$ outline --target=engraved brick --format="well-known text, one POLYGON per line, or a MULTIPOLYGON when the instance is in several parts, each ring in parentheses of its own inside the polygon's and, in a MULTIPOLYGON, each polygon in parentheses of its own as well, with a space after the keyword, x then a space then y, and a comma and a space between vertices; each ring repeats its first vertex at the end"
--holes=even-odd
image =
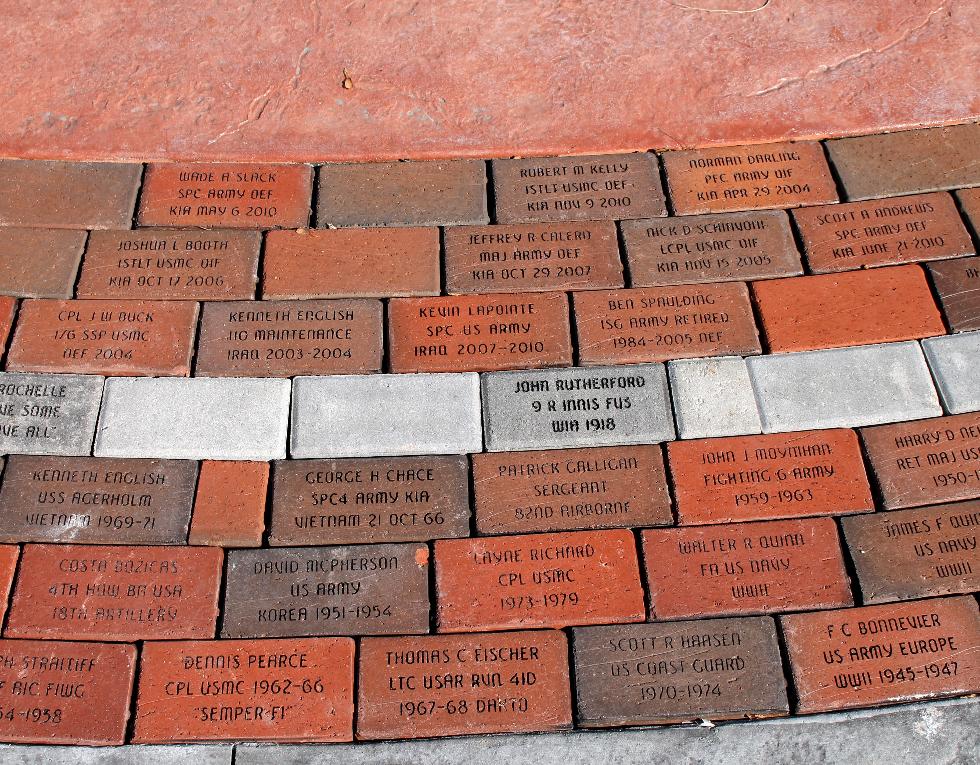
POLYGON ((261 462, 204 460, 201 466, 188 542, 194 545, 206 545, 218 547, 259 547, 262 541, 269 475, 269 463, 261 462))
POLYGON ((229 551, 221 637, 227 638, 250 637, 287 637, 320 635, 425 634, 429 625, 429 602, 428 585, 429 551, 425 544, 411 543, 329 547, 319 547, 229 551))
POLYGON ((944 313, 951 330, 957 332, 980 330, 980 257, 970 257, 929 264, 929 270, 944 313))
POLYGON ((0 293, 21 297, 72 298, 76 274, 86 242, 85 231, 8 228, 2 228, 0 232, 0 293))
POLYGON ((856 434, 849 430, 822 430, 806 432, 673 442, 668 445, 668 454, 680 524, 695 525, 872 511, 874 507, 856 434))
POLYGON ((785 208, 837 202, 836 187, 821 146, 818 142, 785 142, 760 145, 747 145, 697 149, 692 151, 668 151, 662 155, 673 207, 677 215, 754 209, 785 208))
POLYGON ((615 224, 607 221, 586 221, 581 222, 449 227, 444 234, 447 293, 527 292, 622 287, 624 283, 615 224))
POLYGON ((900 341, 945 333, 945 328, 922 269, 914 264, 871 270, 774 280, 753 284, 753 290, 768 343, 772 352, 801 351, 900 341), (860 321, 855 321, 855 312, 860 312, 860 321))
POLYGON ((975 233, 980 233, 980 187, 961 189, 955 193, 962 209, 969 221, 975 233))
POLYGON ((158 300, 232 300, 253 299, 255 292, 261 233, 250 231, 136 229, 129 231, 93 232, 90 237, 78 286, 78 298, 134 298, 158 300))
POLYGON ((0 545, 0 622, 1 624, 6 613, 9 600, 9 596, 15 573, 19 556, 19 547, 15 545, 0 545))
POLYGON ((802 266, 786 211, 774 210, 673 217, 666 220, 622 221, 621 226, 632 285, 638 287, 712 282, 753 280, 802 274, 802 266))
POLYGON ((567 297, 564 293, 464 295, 445 297, 391 299, 388 309, 391 372, 494 371, 498 370, 572 365, 572 354, 567 297))
POLYGON ((971 596, 956 597, 784 616, 780 618, 798 698, 797 712, 809 713, 980 692, 980 620, 975 599, 971 596))
POLYGON ((398 457, 379 459, 291 460, 275 462, 269 545, 309 545, 421 541, 444 537, 460 537, 469 535, 469 472, 466 456, 438 456, 434 457, 398 457))
POLYGON ((292 299, 439 295, 440 291, 440 252, 439 229, 427 228, 302 230, 298 231, 272 231, 267 234, 263 262, 263 297, 292 299))
POLYGON ((382 358, 382 304, 376 300, 319 300, 315 301, 279 301, 207 303, 203 306, 195 374, 203 376, 285 377, 302 374, 332 374, 380 371, 382 358))
POLYGON ((793 215, 803 238, 809 267, 815 274, 955 257, 974 254, 975 250, 951 196, 945 192, 793 210, 793 215))
POLYGON ((427 161, 325 164, 320 166, 317 208, 317 226, 321 228, 353 226, 409 226, 479 224, 488 222, 486 191, 486 166, 483 160, 455 160, 451 161, 427 161))
POLYGON ((299 228, 308 225, 312 195, 312 168, 307 165, 224 163, 150 163, 146 169, 137 220, 141 226, 189 226, 243 228, 299 228))
POLYGON ((661 448, 655 445, 641 445, 545 451, 487 453, 472 455, 476 526, 480 534, 511 534, 527 532, 667 525, 673 522, 661 448))
POLYGON ((358 672, 358 700, 357 739, 364 740, 564 730, 573 727, 566 637, 559 631, 530 631, 485 635, 444 635, 408 638, 367 638, 361 641, 358 672), (413 659, 420 656, 429 657, 424 663, 413 659))
POLYGON ((90 452, 102 395, 104 378, 97 376, 0 373, 0 453, 13 454, 86 455, 90 452))
POLYGON ((573 298, 580 362, 584 365, 654 362, 680 358, 693 358, 718 355, 749 355, 761 352, 747 286, 743 283, 716 284, 616 290, 574 293, 573 298))
POLYGON ((0 351, 6 349, 7 345, 7 341, 13 326, 18 302, 15 298, 6 296, 0 296, 0 351))
POLYGON ((857 571, 864 603, 879 603, 933 596, 980 591, 980 567, 977 556, 978 530, 980 526, 980 500, 968 502, 938 505, 891 512, 856 516, 842 519, 843 532, 857 571))
POLYGON ((6 637, 122 641, 208 638, 214 636, 223 553, 220 549, 201 547, 126 547, 28 544, 24 545, 18 579, 14 591, 5 633, 6 637))
POLYGON ((488 451, 514 451, 537 449, 655 443, 673 439, 675 434, 665 370, 662 364, 621 367, 578 368, 557 370, 502 372, 482 375, 483 413, 488 451))
POLYGON ((679 438, 701 438, 752 434, 761 432, 761 422, 745 359, 735 356, 700 359, 673 360, 668 365, 669 380, 679 438))
POLYGON ((980 412, 867 428, 860 430, 886 508, 893 509, 976 498, 980 497, 980 412))
POLYGON ((852 605, 853 601, 835 522, 830 518, 812 518, 642 531, 644 567, 650 596, 650 621, 695 617, 800 611, 852 605))
MULTIPOLYGON (((22 640, 0 640, 0 706, 4 713, 0 719, 0 741, 31 744, 120 745, 124 742, 136 662, 136 647, 128 645, 22 640)), ((42 763, 45 750, 36 750, 42 763)))
POLYGON ((124 229, 130 227, 142 169, 140 164, 47 161, 0 159, 0 226, 14 226, 77 229, 124 229))
POLYGON ((453 632, 502 630, 526 627, 562 627, 570 625, 605 624, 643 621, 644 606, 634 539, 631 531, 614 529, 435 541, 437 612, 438 632, 453 632))
POLYGON ((0 540, 12 542, 50 542, 80 544, 186 544, 197 470, 195 462, 171 460, 112 459, 81 457, 18 456, 9 457, 0 491, 0 540))
POLYGON ((980 330, 952 335, 929 338, 922 341, 922 348, 933 376, 945 410, 952 414, 975 411, 980 411, 980 375, 976 374, 980 366, 980 330))
POLYGON ((651 153, 492 160, 492 169, 497 221, 501 223, 642 218, 659 217, 667 214, 656 155, 651 153))
POLYGON ((80 301, 25 300, 21 306, 16 329, 7 358, 7 369, 14 371, 57 372, 77 372, 111 375, 166 375, 185 376, 189 374, 198 312, 196 302, 114 300, 80 301))
POLYGON ((775 625, 768 616, 657 624, 588 627, 573 629, 573 640, 578 718, 580 726, 590 728, 763 717, 787 715, 789 709, 775 625))
POLYGON ((231 740, 294 742, 352 741, 353 737, 354 640, 342 638, 313 638, 307 639, 227 641, 151 642, 143 645, 133 741, 137 743, 162 743, 231 740))

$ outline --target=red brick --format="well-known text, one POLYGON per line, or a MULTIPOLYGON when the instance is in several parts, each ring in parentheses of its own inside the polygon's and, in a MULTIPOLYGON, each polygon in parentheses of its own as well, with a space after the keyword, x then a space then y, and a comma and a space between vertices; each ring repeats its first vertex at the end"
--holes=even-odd
POLYGON ((11 588, 16 570, 19 554, 19 547, 16 545, 0 545, 0 624, 2 624, 7 608, 11 588))
POLYGON ((464 293, 522 292, 622 287, 624 283, 615 224, 607 221, 447 227, 444 232, 447 290, 450 294, 464 293))
POLYGON ((0 296, 0 351, 6 348, 7 341, 14 323, 14 318, 16 313, 18 300, 14 298, 0 296))
POLYGON ((566 637, 559 631, 509 632, 511 633, 400 638, 366 638, 361 641, 358 674, 357 738, 361 740, 564 730, 573 727, 566 637))
POLYGON ((571 625, 606 624, 644 621, 644 607, 634 539, 630 531, 618 529, 436 541, 435 551, 438 631, 443 632, 485 631, 527 627, 561 627, 571 625))
POLYGON ((487 371, 572 365, 572 354, 567 299, 565 293, 543 293, 539 294, 499 294, 390 300, 389 307, 390 366, 392 372, 432 372, 487 371))
POLYGON ((151 163, 146 168, 137 222, 142 226, 189 226, 243 228, 291 228, 304 227, 308 224, 312 197, 312 168, 306 165, 225 163, 151 163))
POLYGON ((70 298, 73 294, 76 273, 86 244, 86 232, 82 231, 20 228, 0 228, 0 293, 21 297, 70 298))
POLYGON ((783 616, 781 621, 798 699, 797 712, 809 713, 980 692, 980 621, 976 601, 971 595, 877 606, 783 616))
POLYGON ((707 616, 737 615, 818 609, 852 605, 853 601, 835 523, 832 518, 813 518, 642 531, 644 565, 650 594, 650 620, 654 621, 707 616))
POLYGON ((175 742, 242 740, 290 742, 319 742, 352 741, 353 735, 354 640, 343 638, 310 638, 306 639, 165 642, 150 642, 143 645, 135 726, 134 742, 167 744, 175 742))
POLYGON ((793 210, 793 214, 806 248, 808 265, 815 274, 947 258, 974 254, 973 245, 950 195, 943 192, 793 210))
POLYGON ((142 547, 27 544, 24 548, 5 633, 7 637, 28 638, 127 641, 150 639, 169 640, 212 637, 214 633, 223 555, 221 550, 203 547, 142 547))
POLYGON ((668 444, 668 454, 680 524, 691 525, 823 515, 838 515, 870 511, 874 507, 857 437, 853 431, 837 429, 672 442, 668 444))
POLYGON ((190 302, 137 301, 124 300, 89 301, 24 300, 21 306, 16 330, 7 359, 7 370, 122 375, 189 375, 197 318, 197 304, 190 302))
POLYGON ((914 264, 870 270, 783 279, 753 283, 753 290, 768 343, 772 352, 803 351, 899 341, 945 334, 945 328, 922 269, 914 264))
POLYGON ((929 264, 929 270, 944 313, 951 330, 955 332, 971 331, 980 329, 980 257, 969 257, 929 264))
POLYGON ((260 547, 262 542, 270 464, 262 462, 204 460, 201 464, 189 537, 189 544, 222 547, 260 547))
POLYGON ((438 228, 358 229, 275 231, 267 233, 263 264, 263 297, 293 299, 357 297, 423 296, 440 294, 440 251, 438 228))
POLYGON ((134 298, 164 300, 224 300, 253 299, 255 292, 261 233, 250 231, 137 229, 129 231, 93 232, 90 237, 78 286, 78 298, 134 298))
POLYGON ((753 355, 761 352, 747 286, 743 283, 717 284, 645 288, 573 293, 573 300, 581 365, 637 363, 720 355, 753 355))
POLYGON ((886 508, 893 509, 976 498, 980 497, 980 412, 957 415, 860 429, 886 508))
POLYGON ((655 445, 638 445, 543 451, 485 453, 472 455, 477 528, 480 534, 492 534, 667 525, 673 522, 661 448, 655 445))
POLYGON ((204 304, 195 370, 198 376, 238 376, 261 377, 379 372, 382 360, 382 304, 376 300, 319 300, 315 301, 271 301, 204 304))
POLYGON ((674 211, 677 215, 754 209, 784 208, 837 202, 836 187, 821 146, 818 142, 795 142, 706 148, 689 151, 668 151, 662 155, 674 211))
MULTIPOLYGON (((25 744, 120 745, 124 743, 136 663, 136 647, 128 645, 0 639, 0 741, 25 744)), ((41 763, 45 755, 42 749, 37 754, 41 763)))
POLYGON ((980 234, 980 187, 975 187, 958 190, 956 195, 963 210, 971 224, 974 232, 980 234))
POLYGON ((60 229, 124 229, 130 227, 142 169, 140 164, 45 161, 7 159, 0 161, 0 226, 42 227, 60 229))

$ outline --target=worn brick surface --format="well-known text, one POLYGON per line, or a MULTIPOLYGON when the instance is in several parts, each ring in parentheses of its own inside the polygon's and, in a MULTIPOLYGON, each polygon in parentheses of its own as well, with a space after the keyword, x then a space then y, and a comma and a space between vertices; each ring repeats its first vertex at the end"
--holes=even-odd
POLYGON ((975 233, 980 233, 980 186, 977 187, 962 189, 956 192, 956 196, 963 211, 966 215, 975 233))
POLYGON ((263 462, 204 460, 201 465, 188 540, 190 544, 223 547, 259 547, 262 541, 269 475, 269 463, 263 462))
POLYGON ((929 270, 944 314, 951 330, 957 332, 976 330, 980 329, 980 257, 970 257, 929 264, 929 270))
POLYGON ((202 547, 127 547, 27 544, 23 549, 20 569, 11 604, 5 637, 126 641, 149 639, 171 640, 212 637, 214 633, 223 554, 222 550, 202 547))
POLYGON ((510 534, 528 532, 670 525, 672 518, 661 446, 639 445, 579 449, 475 454, 472 458, 476 527, 480 534, 510 534))
POLYGON ((197 304, 192 302, 115 300, 82 301, 24 300, 19 310, 17 326, 7 357, 7 369, 13 371, 81 373, 116 375, 166 375, 185 376, 189 374, 197 316, 197 304))
POLYGON ((449 294, 593 289, 619 287, 624 284, 615 224, 610 221, 586 221, 579 222, 447 227, 444 233, 446 287, 449 294))
POLYGON ((804 242, 809 268, 816 274, 878 266, 948 258, 974 254, 974 247, 960 217, 953 199, 947 192, 935 193, 794 210, 793 215, 804 242))
POLYGON ((772 352, 800 351, 892 342, 944 334, 945 328, 922 269, 914 264, 866 271, 858 271, 766 281, 753 284, 753 290, 768 343, 772 352))
POLYGON ((382 360, 382 304, 376 300, 313 300, 307 301, 279 301, 208 303, 203 305, 195 373, 200 376, 284 377, 298 375, 379 372, 382 360))
POLYGON ((186 544, 198 466, 194 462, 170 460, 110 459, 86 457, 14 456, 9 457, 0 489, 0 540, 12 542, 53 542, 83 544, 186 544))
POLYGON ((317 208, 317 227, 339 226, 398 226, 487 223, 486 166, 483 160, 453 160, 343 164, 325 164, 320 166, 317 208))
POLYGON ((665 220, 622 221, 621 226, 632 286, 660 286, 693 283, 752 280, 802 274, 801 261, 786 212, 778 210, 675 217, 665 220))
POLYGON ((19 556, 19 547, 15 545, 0 545, 0 622, 1 624, 6 613, 10 592, 16 569, 19 556))
POLYGON ((141 226, 185 226, 255 228, 303 227, 308 224, 312 197, 312 167, 304 165, 226 163, 150 163, 146 169, 140 201, 138 221, 141 226))
POLYGON ((931 596, 980 591, 980 567, 977 555, 978 532, 980 528, 980 500, 969 502, 937 505, 885 513, 854 516, 842 519, 843 532, 856 568, 864 602, 877 603, 931 596))
POLYGON ((263 262, 263 296, 267 298, 323 298, 439 295, 440 289, 440 252, 439 229, 421 228, 272 231, 267 234, 263 262))
POLYGON ((361 641, 359 658, 357 738, 362 740, 561 730, 573 727, 566 637, 557 630, 493 634, 386 638, 368 638, 361 641))
POLYGON ((679 215, 753 209, 784 208, 837 202, 836 188, 820 144, 816 142, 798 142, 706 148, 690 151, 669 151, 662 155, 674 211, 679 215))
POLYGON ((429 602, 428 584, 429 550, 423 543, 229 551, 221 636, 226 638, 331 635, 416 634, 428 632, 429 602))
POLYGON ((497 630, 525 627, 545 627, 642 621, 644 617, 643 597, 633 536, 628 530, 605 530, 435 541, 437 610, 439 632, 464 632, 468 630, 497 630))
POLYGON ((444 537, 460 537, 469 535, 469 474, 466 456, 426 456, 372 459, 292 460, 275 462, 270 537, 270 545, 312 545, 420 541, 444 537))
POLYGON ((391 300, 388 309, 388 324, 391 372, 432 372, 485 371, 571 365, 572 355, 567 298, 564 293, 505 294, 420 298, 400 298, 391 300))
POLYGON ((976 498, 980 496, 980 412, 861 429, 861 434, 886 508, 890 509, 976 498))
POLYGON ((20 160, 0 159, 0 226, 16 226, 79 229, 124 229, 130 227, 142 170, 141 164, 20 160))
POLYGON ((719 284, 646 288, 574 293, 573 299, 580 363, 586 365, 653 362, 671 359, 723 355, 752 355, 761 351, 748 291, 744 283, 719 284))
MULTIPOLYGON (((0 740, 7 742, 41 744, 118 745, 124 742, 136 662, 136 647, 127 645, 23 640, 0 640, 0 740)), ((47 750, 38 748, 33 753, 43 762, 47 750)))
POLYGON ((261 234, 251 231, 137 229, 129 231, 94 232, 90 235, 77 292, 79 298, 135 298, 159 300, 233 300, 252 299, 255 293, 261 234))
POLYGON ((642 531, 644 566, 650 597, 650 617, 653 621, 714 615, 730 615, 808 610, 852 605, 852 598, 835 522, 830 518, 800 519, 642 531))
POLYGON ((354 641, 342 637, 280 640, 148 642, 142 648, 134 743, 161 743, 246 739, 291 742, 351 741, 353 737, 354 641))
POLYGON ((82 231, 21 228, 0 228, 0 294, 24 297, 67 298, 72 297, 77 269, 86 243, 86 233, 82 231))
POLYGON ((693 721, 782 716, 789 711, 775 625, 769 616, 655 624, 589 627, 573 629, 574 662, 579 725, 591 728, 693 721))
POLYGON ((838 515, 872 510, 874 506, 856 434, 849 430, 823 430, 817 431, 674 442, 667 445, 680 524, 702 524, 819 515, 838 515))
POLYGON ((971 596, 956 597, 786 616, 780 618, 798 698, 797 712, 807 713, 900 702, 980 691, 980 620, 975 599, 971 596))

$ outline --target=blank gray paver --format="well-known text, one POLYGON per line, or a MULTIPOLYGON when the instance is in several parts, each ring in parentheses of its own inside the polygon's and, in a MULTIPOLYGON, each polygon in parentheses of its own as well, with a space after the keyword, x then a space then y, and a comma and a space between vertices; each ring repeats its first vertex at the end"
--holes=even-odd
POLYGON ((135 745, 112 747, 44 746, 0 745, 0 765, 231 765, 233 750, 231 745, 135 745))
POLYGON ((267 460, 285 458, 290 394, 289 381, 271 378, 109 378, 107 382, 96 436, 95 455, 117 457, 150 457, 192 459, 267 460))
POLYGON ((937 416, 943 414, 922 352, 917 342, 894 343, 753 357, 746 360, 759 407, 764 433, 843 427, 857 427, 937 416))
POLYGON ((761 422, 745 359, 736 356, 701 359, 687 359, 668 362, 670 383, 679 437, 685 439, 756 434, 761 433, 761 422))
POLYGON ((90 455, 105 377, 88 375, 16 373, 0 373, 0 454, 33 454, 75 456, 90 455), (25 407, 30 409, 30 414, 24 416, 25 407))
POLYGON ((949 413, 955 414, 980 410, 980 331, 926 339, 921 342, 929 365, 935 378, 944 406, 949 413))
POLYGON ((358 457, 469 453, 482 451, 479 379, 476 373, 434 373, 428 374, 344 375, 311 377, 298 377, 294 379, 290 452, 293 458, 334 457, 358 457))

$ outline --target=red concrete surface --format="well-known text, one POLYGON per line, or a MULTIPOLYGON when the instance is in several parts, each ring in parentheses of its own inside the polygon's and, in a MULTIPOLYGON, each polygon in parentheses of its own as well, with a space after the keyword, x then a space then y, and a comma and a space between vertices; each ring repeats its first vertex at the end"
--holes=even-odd
POLYGON ((521 2, 296 0, 222 4, 151 0, 138 4, 114 0, 79 5, 50 0, 0 0, 5 73, 0 80, 0 156, 88 159, 332 160, 607 152, 840 135, 962 121, 979 116, 980 2, 963 0, 653 0, 647 3, 521 2))

